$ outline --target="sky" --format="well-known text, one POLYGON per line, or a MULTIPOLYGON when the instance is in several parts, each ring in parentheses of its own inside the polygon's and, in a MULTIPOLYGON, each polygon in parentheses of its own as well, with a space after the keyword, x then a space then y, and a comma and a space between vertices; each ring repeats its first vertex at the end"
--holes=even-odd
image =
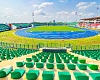
POLYGON ((49 22, 55 20, 57 22, 67 22, 80 21, 80 18, 86 18, 95 17, 100 15, 100 0, 0 0, 0 23, 24 23, 28 22, 28 23, 33 21, 33 17, 34 17, 34 21, 39 22, 49 22), (98 6, 98 10, 97 8, 98 6))

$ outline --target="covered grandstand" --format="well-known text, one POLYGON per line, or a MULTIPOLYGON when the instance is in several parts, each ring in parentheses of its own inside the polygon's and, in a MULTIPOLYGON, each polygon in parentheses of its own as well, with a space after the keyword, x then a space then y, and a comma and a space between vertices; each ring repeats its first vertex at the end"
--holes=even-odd
POLYGON ((100 17, 94 17, 90 18, 84 18, 79 20, 81 20, 83 21, 79 22, 79 26, 82 27, 89 28, 100 29, 100 17))

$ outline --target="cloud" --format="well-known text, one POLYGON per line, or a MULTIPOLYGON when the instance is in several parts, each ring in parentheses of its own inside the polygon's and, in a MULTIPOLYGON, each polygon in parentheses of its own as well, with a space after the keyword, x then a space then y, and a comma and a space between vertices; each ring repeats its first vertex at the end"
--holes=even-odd
POLYGON ((59 0, 59 2, 68 2, 68 0, 59 0))
POLYGON ((60 14, 61 15, 68 14, 70 12, 65 11, 61 11, 56 13, 59 15, 60 14))
POLYGON ((64 2, 64 0, 59 0, 59 2, 64 2))
POLYGON ((43 2, 42 4, 38 5, 39 4, 35 4, 31 5, 34 7, 32 8, 38 8, 39 9, 48 7, 54 4, 53 2, 43 2))
POLYGON ((40 10, 36 10, 33 12, 37 15, 40 15, 45 16, 50 14, 48 13, 47 12, 42 10, 43 9, 38 9, 40 10))
POLYGON ((85 10, 95 5, 97 3, 95 2, 79 2, 76 6, 78 9, 85 10))
POLYGON ((76 7, 84 6, 85 5, 89 3, 86 2, 81 2, 77 4, 76 7))
POLYGON ((14 15, 13 10, 12 9, 7 7, 8 8, 4 8, 4 12, 3 17, 12 17, 10 16, 14 15))

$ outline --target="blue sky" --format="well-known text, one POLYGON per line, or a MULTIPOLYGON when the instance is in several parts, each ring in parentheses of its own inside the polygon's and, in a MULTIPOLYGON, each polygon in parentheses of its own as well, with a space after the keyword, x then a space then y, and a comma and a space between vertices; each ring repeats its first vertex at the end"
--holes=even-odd
MULTIPOLYGON (((100 0, 0 0, 0 23, 4 23, 21 22, 32 22, 33 18, 32 19, 32 14, 34 11, 34 19, 35 21, 44 22, 46 21, 47 22, 55 20, 58 21, 64 22, 69 21, 67 22, 76 21, 76 17, 78 22, 80 18, 94 17, 97 16, 97 6, 100 7, 100 1, 100 0), (77 12, 77 15, 74 14, 77 12)), ((98 17, 100 14, 100 8, 98 10, 98 17)))

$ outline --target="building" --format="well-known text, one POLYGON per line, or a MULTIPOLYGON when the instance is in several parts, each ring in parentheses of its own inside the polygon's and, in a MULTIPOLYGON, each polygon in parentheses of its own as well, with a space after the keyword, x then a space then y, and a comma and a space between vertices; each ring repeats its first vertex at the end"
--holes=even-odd
POLYGON ((80 21, 78 25, 81 27, 89 28, 93 28, 100 29, 100 17, 93 17, 91 18, 87 18, 81 19, 80 18, 81 22, 80 21))

